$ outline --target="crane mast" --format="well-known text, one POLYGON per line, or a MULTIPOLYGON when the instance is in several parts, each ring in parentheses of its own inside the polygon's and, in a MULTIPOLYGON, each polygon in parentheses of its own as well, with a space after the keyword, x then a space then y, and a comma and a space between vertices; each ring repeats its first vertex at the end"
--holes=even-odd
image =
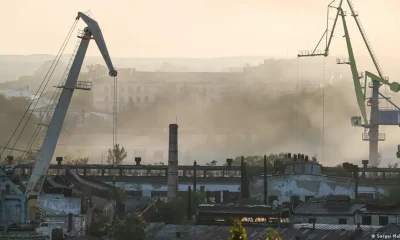
POLYGON ((332 39, 339 15, 342 19, 348 53, 349 58, 344 60, 338 59, 336 64, 346 64, 350 65, 358 105, 361 113, 361 117, 352 117, 352 126, 364 127, 365 131, 362 135, 362 139, 369 142, 369 158, 371 166, 378 166, 380 162, 378 150, 378 141, 385 141, 385 133, 379 133, 379 125, 395 125, 400 126, 400 108, 392 102, 385 96, 379 92, 379 86, 384 85, 389 86, 391 91, 398 92, 400 89, 400 84, 396 82, 391 83, 383 76, 383 72, 381 68, 365 32, 357 13, 351 0, 346 0, 349 6, 352 16, 353 16, 379 76, 366 71, 365 74, 364 86, 361 86, 360 80, 364 77, 363 72, 359 75, 355 58, 345 17, 346 13, 342 8, 343 0, 341 0, 337 8, 331 5, 337 0, 333 0, 328 6, 327 27, 322 37, 313 51, 302 51, 297 57, 328 56, 332 39), (337 10, 330 36, 328 39, 329 27, 329 8, 336 8, 337 10), (382 98, 389 102, 395 109, 379 109, 379 100, 382 98), (318 51, 317 49, 321 42, 324 36, 326 36, 326 46, 324 51, 318 51), (372 88, 372 92, 371 97, 367 98, 366 93, 367 83, 368 77, 371 81, 368 87, 372 88), (370 120, 367 119, 366 102, 370 109, 370 120))
POLYGON ((36 157, 35 162, 25 193, 26 200, 28 199, 33 195, 39 194, 45 177, 51 161, 53 157, 63 124, 75 89, 90 90, 91 84, 87 82, 83 82, 77 81, 80 73, 85 56, 90 40, 94 39, 100 51, 109 70, 109 75, 116 78, 117 74, 110 57, 100 28, 97 22, 83 13, 79 12, 76 20, 82 19, 87 25, 82 33, 78 36, 81 40, 80 44, 66 80, 64 86, 57 86, 62 89, 62 90, 56 109, 48 127, 48 129, 41 148, 36 157))

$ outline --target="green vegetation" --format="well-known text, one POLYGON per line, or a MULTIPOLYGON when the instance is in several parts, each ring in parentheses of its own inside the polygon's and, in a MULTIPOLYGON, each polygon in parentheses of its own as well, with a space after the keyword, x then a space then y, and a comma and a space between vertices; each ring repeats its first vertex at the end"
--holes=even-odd
POLYGON ((119 145, 120 144, 115 144, 114 148, 112 150, 111 147, 108 151, 107 163, 113 165, 119 165, 123 164, 123 160, 127 157, 127 153, 124 147, 119 145))
POLYGON ((280 236, 276 230, 270 227, 271 228, 267 228, 266 233, 266 240, 282 240, 281 236, 280 236))
POLYGON ((89 160, 89 157, 83 157, 73 158, 69 156, 65 156, 64 158, 64 162, 65 164, 76 165, 81 165, 88 164, 89 160))
MULTIPOLYGON (((10 139, 20 120, 22 118, 30 103, 28 99, 21 97, 14 97, 8 98, 3 95, 0 95, 0 105, 2 108, 0 115, 0 126, 2 126, 1 130, 0 141, 0 146, 4 147, 10 139)), ((26 124, 26 126, 22 134, 14 148, 21 149, 25 149, 29 141, 32 137, 37 125, 34 124, 40 122, 39 119, 32 115, 27 123, 26 122, 27 116, 23 120, 19 129, 10 143, 8 147, 12 148, 18 135, 19 135, 23 125, 26 124)), ((1 152, 4 149, 0 149, 1 152)))
POLYGON ((188 208, 187 201, 184 200, 184 198, 177 198, 175 201, 167 203, 168 202, 160 202, 158 206, 156 211, 151 212, 150 217, 151 221, 154 222, 163 222, 167 224, 180 224, 184 223, 187 218, 187 210, 188 208))
POLYGON ((241 221, 236 219, 236 220, 233 221, 233 225, 231 228, 229 232, 229 236, 228 240, 247 240, 247 236, 245 228, 242 225, 241 221))
POLYGON ((109 221, 110 220, 106 217, 100 212, 93 212, 92 217, 92 222, 88 231, 88 235, 100 238, 107 235, 107 229, 109 221))
POLYGON ((145 231, 145 229, 147 225, 145 221, 140 217, 134 214, 129 214, 123 219, 121 219, 117 218, 111 229, 110 234, 111 239, 116 240, 144 240, 146 236, 145 231))
POLYGON ((208 163, 206 163, 206 166, 216 166, 217 165, 217 161, 215 160, 213 160, 208 163))

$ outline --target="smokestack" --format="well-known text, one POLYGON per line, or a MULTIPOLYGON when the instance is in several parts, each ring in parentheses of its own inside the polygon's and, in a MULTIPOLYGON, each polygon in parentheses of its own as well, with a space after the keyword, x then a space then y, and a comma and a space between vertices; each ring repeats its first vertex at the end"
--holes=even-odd
POLYGON ((229 158, 228 159, 227 157, 226 162, 229 168, 230 167, 232 166, 233 159, 229 158))
POLYGON ((63 157, 56 157, 56 161, 58 166, 61 166, 62 165, 63 157))
POLYGON ((170 124, 169 127, 169 146, 168 167, 168 186, 167 195, 168 201, 172 201, 173 200, 177 197, 178 187, 178 125, 176 124, 170 124))
POLYGON ((14 161, 13 156, 10 155, 6 157, 7 161, 7 164, 11 165, 12 163, 13 165, 13 159, 14 161))
POLYGON ((287 153, 289 154, 287 155, 289 159, 293 156, 292 155, 291 153, 287 153))
POLYGON ((365 170, 368 168, 369 160, 362 160, 363 169, 362 170, 362 176, 364 179, 366 175, 365 174, 365 170))
POLYGON ((293 156, 293 160, 296 161, 297 159, 297 154, 294 154, 293 156))
POLYGON ((140 166, 141 161, 141 157, 135 157, 135 162, 137 166, 140 166))
POLYGON ((241 171, 241 197, 246 199, 250 197, 249 186, 249 181, 247 172, 246 163, 244 163, 244 159, 242 156, 241 171))
POLYGON ((195 194, 197 190, 197 163, 195 159, 193 169, 193 190, 195 194))

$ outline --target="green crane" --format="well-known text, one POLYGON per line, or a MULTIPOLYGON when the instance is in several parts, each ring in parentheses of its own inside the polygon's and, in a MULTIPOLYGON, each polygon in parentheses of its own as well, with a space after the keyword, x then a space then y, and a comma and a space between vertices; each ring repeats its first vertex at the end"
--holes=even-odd
POLYGON ((365 127, 365 133, 363 133, 363 140, 369 141, 369 156, 370 164, 374 166, 379 165, 378 141, 385 141, 385 134, 379 133, 379 125, 395 125, 400 126, 400 108, 379 92, 379 86, 384 85, 389 86, 391 91, 396 92, 400 91, 400 84, 396 82, 391 82, 383 76, 383 73, 363 27, 358 17, 358 13, 354 10, 354 6, 351 0, 346 0, 366 46, 377 71, 378 75, 365 71, 364 87, 362 86, 360 80, 364 77, 363 73, 359 74, 351 42, 346 20, 346 12, 342 10, 343 0, 340 0, 338 7, 334 7, 333 3, 337 0, 333 0, 328 6, 327 23, 327 27, 323 35, 314 50, 301 52, 297 57, 329 56, 329 50, 339 16, 342 20, 348 53, 349 58, 344 60, 338 59, 336 64, 349 64, 351 70, 357 102, 361 113, 361 117, 352 117, 352 122, 353 126, 365 127), (379 109, 379 102, 380 96, 391 104, 396 109, 379 109), (329 30, 329 10, 332 8, 337 9, 336 16, 331 30, 329 30), (367 82, 369 78, 371 81, 368 87, 372 88, 372 96, 367 99, 366 94, 367 82), (323 52, 317 49, 325 35, 326 39, 326 46, 323 52), (368 121, 365 101, 371 107, 370 116, 370 120, 368 121), (366 129, 369 129, 368 134, 366 129))

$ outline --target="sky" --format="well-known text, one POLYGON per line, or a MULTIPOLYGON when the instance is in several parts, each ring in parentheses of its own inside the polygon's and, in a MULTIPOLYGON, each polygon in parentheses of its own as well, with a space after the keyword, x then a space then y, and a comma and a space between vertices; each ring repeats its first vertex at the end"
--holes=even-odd
MULTIPOLYGON (((264 56, 295 57, 299 50, 308 50, 314 48, 325 29, 327 4, 329 0, 201 0, 74 0, 63 1, 44 0, 1 0, 0 20, 2 24, 0 54, 56 54, 74 21, 78 11, 86 12, 90 10, 102 29, 111 57, 137 57, 142 58, 163 57, 167 58, 180 57, 206 58, 213 57, 244 56, 264 56)), ((400 50, 400 25, 400 0, 352 0, 378 56, 396 57, 400 50)), ((351 35, 358 55, 368 55, 360 37, 350 13, 346 20, 349 22, 351 35)), ((332 54, 337 56, 346 54, 341 21, 331 49, 332 54)), ((91 46, 87 55, 100 56, 97 48, 91 46)), ((71 51, 76 40, 72 38, 66 51, 71 51)), ((84 25, 82 20, 78 27, 83 30, 84 25)))

